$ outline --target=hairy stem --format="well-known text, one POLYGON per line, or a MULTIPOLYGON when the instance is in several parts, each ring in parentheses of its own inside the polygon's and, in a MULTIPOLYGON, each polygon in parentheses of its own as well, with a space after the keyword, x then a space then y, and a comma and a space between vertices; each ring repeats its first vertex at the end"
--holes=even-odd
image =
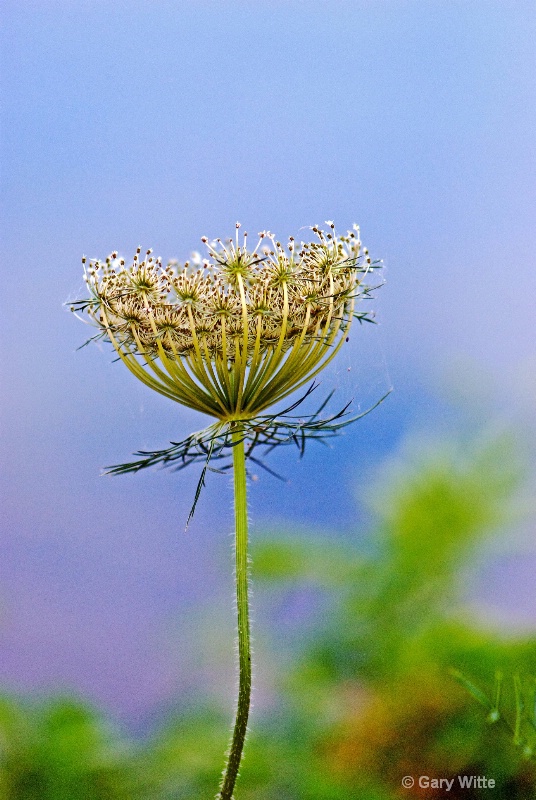
POLYGON ((239 690, 236 717, 233 734, 218 800, 232 800, 234 786, 238 775, 247 729, 250 706, 252 674, 248 601, 248 533, 246 479, 244 444, 241 431, 237 429, 233 434, 233 467, 234 473, 236 588, 238 623, 239 677, 239 690))

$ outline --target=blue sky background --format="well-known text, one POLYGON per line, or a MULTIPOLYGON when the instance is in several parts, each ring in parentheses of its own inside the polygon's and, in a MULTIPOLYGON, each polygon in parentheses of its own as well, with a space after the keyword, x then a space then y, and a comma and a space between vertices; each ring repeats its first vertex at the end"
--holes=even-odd
MULTIPOLYGON (((192 613, 231 593, 229 542, 231 494, 227 479, 213 476, 189 534, 181 532, 197 476, 156 473, 118 479, 99 478, 101 466, 124 460, 138 447, 159 446, 203 423, 201 418, 149 392, 97 346, 76 352, 87 332, 61 305, 82 292, 80 256, 101 257, 116 248, 128 256, 139 243, 165 257, 185 258, 203 235, 227 235, 238 218, 249 231, 270 228, 283 238, 305 226, 333 218, 341 229, 358 220, 373 256, 385 259, 387 283, 378 300, 380 326, 352 335, 352 393, 363 407, 394 386, 392 397, 329 451, 313 451, 298 470, 292 457, 275 458, 293 479, 288 487, 264 477, 252 487, 252 514, 258 529, 278 523, 348 531, 356 527, 355 487, 365 488, 378 463, 414 426, 438 430, 452 411, 437 389, 443 380, 455 395, 470 398, 473 415, 507 419, 521 410, 528 426, 534 399, 535 269, 536 8, 532 2, 372 0, 365 2, 29 2, 3 0, 2 55, 2 558, 0 594, 4 684, 17 689, 75 687, 132 720, 172 697, 191 682, 192 656, 179 645, 192 635, 192 613)), ((524 592, 524 617, 536 620, 534 601, 524 592)))

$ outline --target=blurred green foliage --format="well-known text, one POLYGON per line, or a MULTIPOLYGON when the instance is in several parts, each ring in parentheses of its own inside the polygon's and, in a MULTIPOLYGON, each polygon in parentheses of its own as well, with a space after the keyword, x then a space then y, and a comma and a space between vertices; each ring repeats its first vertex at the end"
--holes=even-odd
POLYGON ((123 800, 130 797, 129 760, 128 745, 112 735, 105 724, 89 709, 80 703, 67 698, 50 701, 35 708, 4 697, 0 702, 0 797, 4 800, 103 800, 123 800))
MULTIPOLYGON (((535 797, 536 773, 530 751, 534 730, 534 692, 524 706, 526 720, 523 747, 515 746, 509 726, 491 725, 472 695, 493 699, 493 682, 497 669, 508 675, 536 675, 536 637, 515 638, 479 628, 464 606, 464 590, 483 543, 494 533, 506 530, 514 517, 518 488, 524 475, 511 440, 503 437, 477 444, 439 445, 404 455, 387 465, 370 496, 376 522, 359 547, 342 537, 266 536, 255 544, 252 562, 258 603, 276 597, 279 614, 285 614, 285 600, 299 585, 315 591, 314 623, 301 626, 292 642, 292 661, 278 671, 277 702, 268 712, 256 713, 237 792, 239 800, 386 800, 401 797, 480 797, 482 791, 453 787, 449 794, 400 786, 404 775, 450 778, 459 774, 484 775, 495 780, 494 799, 527 800, 535 797), (466 676, 464 687, 452 677, 451 669, 466 676)), ((219 708, 203 708, 175 715, 163 730, 138 744, 110 730, 106 722, 82 704, 63 698, 37 707, 6 698, 0 704, 0 797, 4 800, 93 800, 123 798, 158 800, 210 798, 216 792, 230 722, 219 708)), ((505 693, 503 717, 515 727, 510 707, 515 699, 505 693)), ((282 643, 276 618, 272 634, 275 650, 282 643)))

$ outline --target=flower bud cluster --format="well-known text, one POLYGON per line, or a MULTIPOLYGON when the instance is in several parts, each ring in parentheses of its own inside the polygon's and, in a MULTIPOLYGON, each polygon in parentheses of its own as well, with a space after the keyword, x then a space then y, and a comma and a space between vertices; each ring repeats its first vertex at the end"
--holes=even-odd
POLYGON ((349 231, 347 235, 337 237, 331 227, 327 233, 315 226, 316 242, 297 244, 291 237, 286 248, 269 232, 262 232, 255 250, 247 250, 247 233, 240 244, 235 240, 210 242, 204 237, 210 256, 200 263, 200 256, 182 265, 170 261, 166 267, 148 251, 142 258, 139 248, 130 265, 113 253, 103 262, 96 260, 85 265, 85 275, 92 297, 85 308, 105 334, 131 351, 158 356, 161 347, 170 359, 193 354, 199 349, 204 357, 213 358, 216 354, 225 360, 234 359, 246 346, 249 359, 257 349, 263 350, 276 347, 280 341, 284 351, 300 338, 303 343, 329 336, 347 317, 359 290, 360 283, 370 264, 367 250, 362 253, 358 230, 349 231))
POLYGON ((371 289, 363 284, 364 277, 374 266, 366 249, 362 249, 358 227, 339 237, 331 221, 327 232, 314 225, 315 241, 296 243, 292 236, 284 247, 271 232, 261 231, 255 248, 249 249, 245 232, 241 238, 237 222, 235 238, 227 241, 202 239, 209 252, 204 260, 196 253, 190 262, 163 264, 148 251, 142 256, 140 247, 129 265, 114 252, 103 262, 83 259, 90 298, 73 303, 73 310, 85 311, 100 330, 99 336, 108 339, 131 372, 150 387, 172 399, 225 420, 250 418, 312 379, 332 359, 344 341, 353 318, 369 319, 367 312, 355 312, 356 299, 368 297, 371 289))

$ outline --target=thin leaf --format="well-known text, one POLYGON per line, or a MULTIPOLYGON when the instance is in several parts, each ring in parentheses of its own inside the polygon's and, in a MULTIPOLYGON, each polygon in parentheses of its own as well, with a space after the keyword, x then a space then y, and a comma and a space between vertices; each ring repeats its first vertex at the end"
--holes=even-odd
POLYGON ((463 673, 456 669, 451 669, 450 673, 469 693, 476 700, 490 712, 493 708, 493 704, 484 692, 467 678, 463 673))

